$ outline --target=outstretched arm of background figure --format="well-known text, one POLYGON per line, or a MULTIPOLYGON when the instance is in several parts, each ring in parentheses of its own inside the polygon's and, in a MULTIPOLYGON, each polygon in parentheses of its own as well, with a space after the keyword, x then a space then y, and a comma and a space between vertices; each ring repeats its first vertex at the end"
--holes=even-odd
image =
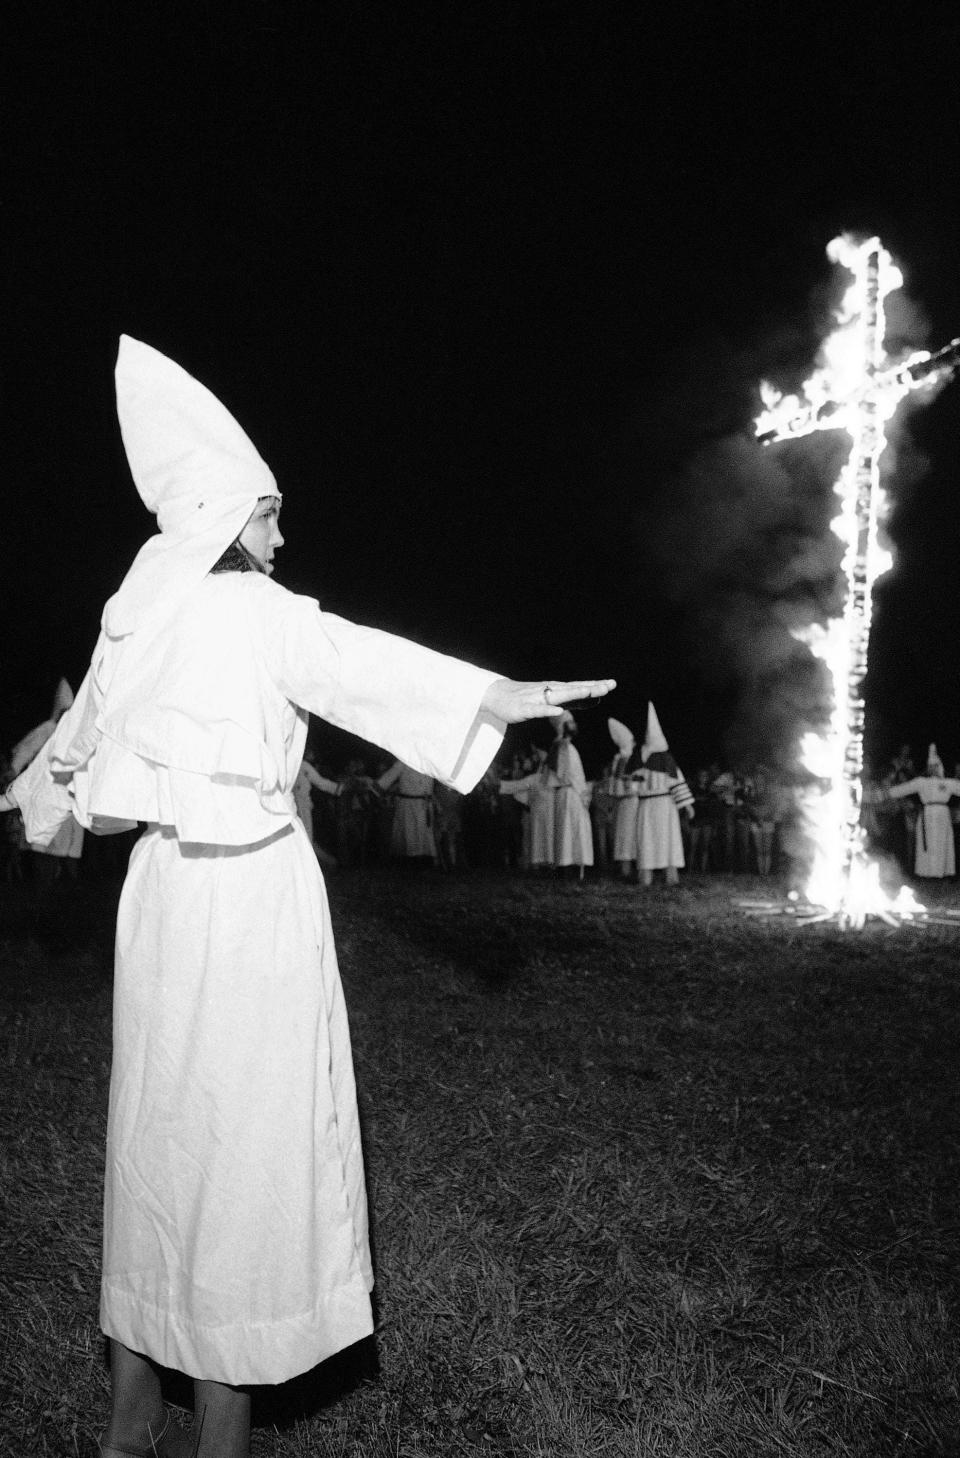
POLYGON ((341 794, 341 786, 336 782, 320 774, 308 761, 304 761, 301 767, 311 787, 325 793, 335 796, 341 794))
POLYGON ((908 781, 889 787, 886 793, 891 798, 898 799, 906 797, 917 793, 920 783, 920 777, 916 777, 908 781))
POLYGON ((530 719, 553 716, 564 703, 586 699, 603 697, 617 685, 614 679, 601 679, 581 681, 542 681, 528 682, 499 679, 489 685, 484 694, 481 707, 507 723, 519 723, 530 719))
POLYGON ((380 777, 373 782, 373 787, 381 794, 387 790, 396 782, 400 775, 402 767, 399 761, 395 761, 380 777))

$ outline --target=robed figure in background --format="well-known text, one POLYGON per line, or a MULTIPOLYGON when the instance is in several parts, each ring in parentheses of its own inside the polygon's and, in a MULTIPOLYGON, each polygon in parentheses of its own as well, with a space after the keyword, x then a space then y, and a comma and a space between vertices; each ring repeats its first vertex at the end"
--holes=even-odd
POLYGON ((375 782, 381 792, 389 792, 394 800, 391 837, 391 855, 397 859, 428 859, 434 864, 438 858, 434 829, 433 795, 434 778, 397 759, 375 782))
POLYGON ((589 812, 589 791, 580 755, 573 741, 577 728, 574 716, 566 710, 554 718, 556 737, 548 755, 547 763, 556 779, 554 813, 554 865, 559 868, 575 866, 583 880, 584 868, 594 864, 592 829, 589 812))
POLYGON ((944 769, 934 743, 929 748, 925 774, 889 787, 887 794, 895 800, 915 795, 920 807, 916 825, 914 874, 919 877, 942 878, 952 877, 956 871, 953 825, 949 807, 950 799, 960 797, 960 780, 944 776, 944 769))
POLYGON ((680 815, 693 816, 693 795, 668 746, 652 701, 649 705, 645 737, 639 753, 627 766, 626 775, 636 781, 638 790, 638 808, 635 853, 641 884, 650 886, 654 871, 663 870, 667 885, 677 884, 679 870, 685 865, 680 815))
POLYGON ((628 880, 636 859, 636 838, 638 811, 638 784, 627 772, 636 748, 636 740, 632 731, 618 719, 612 717, 607 719, 608 729, 617 751, 610 767, 609 783, 616 802, 613 836, 613 858, 619 865, 621 877, 628 880))

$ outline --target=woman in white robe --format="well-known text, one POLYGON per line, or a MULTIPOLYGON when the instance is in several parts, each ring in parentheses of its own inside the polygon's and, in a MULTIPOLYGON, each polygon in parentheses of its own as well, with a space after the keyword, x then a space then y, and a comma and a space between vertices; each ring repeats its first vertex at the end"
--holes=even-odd
POLYGON ((124 337, 117 366, 118 411, 134 482, 160 524, 107 607, 91 666, 75 702, 29 769, 0 796, 0 810, 19 807, 32 840, 47 843, 70 818, 100 833, 148 824, 131 857, 118 913, 114 1003, 114 1052, 108 1117, 101 1324, 111 1343, 112 1404, 103 1457, 248 1458, 250 1384, 283 1382, 369 1334, 371 1273, 362 1162, 348 1030, 322 876, 292 798, 311 711, 465 791, 477 781, 499 745, 505 723, 550 715, 566 698, 605 694, 613 681, 515 683, 394 637, 342 621, 269 580, 279 536, 277 483, 244 433, 216 398, 158 352, 124 337), (196 1438, 188 1435, 163 1411, 158 1363, 194 1377, 196 1438), (247 567, 217 571, 234 552, 247 567))

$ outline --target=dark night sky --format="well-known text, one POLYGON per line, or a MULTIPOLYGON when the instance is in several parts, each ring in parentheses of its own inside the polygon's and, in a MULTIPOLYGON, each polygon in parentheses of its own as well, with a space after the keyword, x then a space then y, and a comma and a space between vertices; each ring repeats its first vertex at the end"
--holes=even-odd
MULTIPOLYGON (((960 24, 937 6, 880 17, 880 7, 687 6, 671 21, 635 4, 530 0, 472 5, 272 4, 135 6, 91 0, 81 6, 39 7, 7 41, 1 205, 5 277, 0 364, 8 490, 3 735, 8 743, 45 715, 59 674, 80 682, 103 604, 152 526, 127 476, 114 415, 111 370, 122 330, 166 351, 220 395, 253 437, 285 491, 281 580, 347 616, 393 629, 517 676, 616 675, 622 684, 608 709, 637 726, 647 694, 686 760, 719 754, 757 686, 747 653, 729 650, 753 619, 722 621, 726 603, 757 602, 756 582, 789 533, 820 519, 817 470, 803 460, 785 475, 788 522, 762 509, 766 466, 751 498, 738 475, 761 372, 804 373, 815 352, 830 275, 823 248, 842 229, 878 232, 902 265, 932 348, 960 333, 960 241, 952 218, 958 190, 960 95, 953 76, 960 24), (729 495, 708 471, 725 459, 729 495), (733 521, 732 541, 711 542, 733 521)), ((901 566, 881 594, 870 689, 872 740, 882 749, 907 736, 960 756, 960 610, 953 584, 960 555, 960 382, 912 417, 893 532, 901 566)), ((608 751, 602 711, 584 719, 587 769, 608 751)))

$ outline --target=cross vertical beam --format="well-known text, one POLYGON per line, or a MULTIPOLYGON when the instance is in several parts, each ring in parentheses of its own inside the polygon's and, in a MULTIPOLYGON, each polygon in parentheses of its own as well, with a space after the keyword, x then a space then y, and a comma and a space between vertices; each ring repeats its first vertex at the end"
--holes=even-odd
POLYGON ((893 367, 884 355, 884 297, 902 283, 901 275, 877 237, 860 244, 845 236, 830 243, 827 256, 850 272, 853 279, 836 314, 837 329, 823 342, 822 364, 804 384, 802 397, 784 398, 765 384, 761 388, 766 408, 755 424, 759 440, 766 444, 824 430, 845 429, 852 445, 835 487, 840 509, 832 528, 843 545, 842 571, 846 588, 842 613, 823 628, 814 625, 800 636, 827 667, 833 693, 831 719, 823 734, 805 736, 802 760, 823 787, 803 805, 815 851, 807 893, 845 925, 861 925, 869 913, 889 918, 890 907, 879 886, 879 869, 868 861, 861 824, 864 721, 863 682, 867 672, 874 583, 890 563, 877 541, 881 507, 880 457, 885 446, 885 426, 903 397, 923 385, 948 378, 960 361, 960 341, 955 340, 933 357, 924 351, 893 367))

